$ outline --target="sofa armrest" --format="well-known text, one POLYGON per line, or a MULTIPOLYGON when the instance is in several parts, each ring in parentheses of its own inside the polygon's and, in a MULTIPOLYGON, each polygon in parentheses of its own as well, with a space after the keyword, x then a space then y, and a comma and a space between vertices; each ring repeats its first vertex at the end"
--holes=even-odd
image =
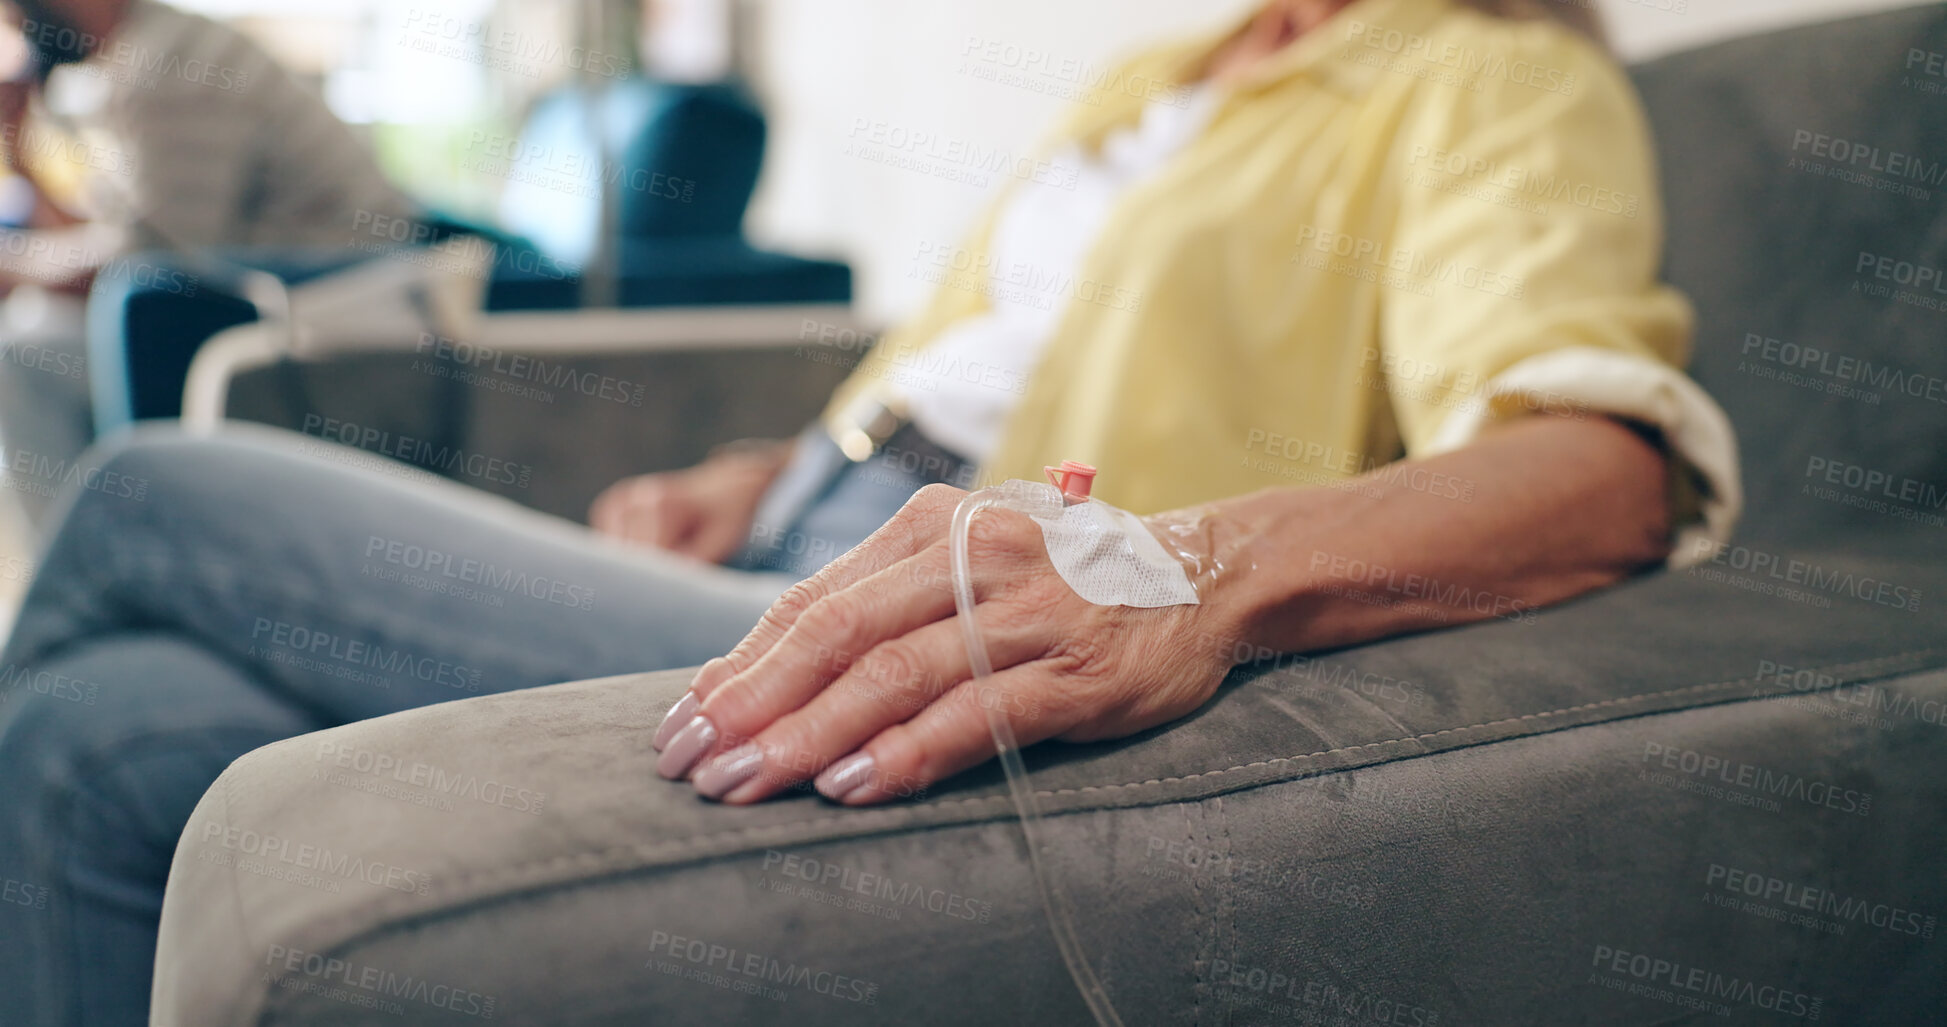
MULTIPOLYGON (((1037 747, 1027 755, 1048 821, 1049 863, 1075 901, 1083 944, 1126 1019, 1193 1022, 1221 1005, 1235 1023, 1344 1015, 1348 1022, 1668 1022, 1713 1001, 1740 1022, 1809 1003, 1829 1022, 1912 1020, 1944 997, 1928 918, 1947 905, 1947 882, 1929 868, 1947 837, 1947 750, 1937 744, 1947 693, 1941 615, 1834 595, 1821 607, 1751 588, 1704 570, 1656 575, 1538 615, 1239 670, 1212 703, 1185 721, 1112 744, 1037 747), (1811 888, 1899 918, 1812 911, 1823 927, 1795 923, 1785 901, 1756 902, 1736 889, 1776 880, 1801 902, 1811 888)), ((1083 1022, 1086 1016, 1049 937, 1001 782, 987 767, 906 805, 852 811, 802 795, 748 809, 716 806, 654 776, 647 737, 688 676, 670 672, 466 700, 291 739, 242 757, 207 794, 180 842, 164 909, 154 1006, 157 1024, 351 1024, 390 1001, 418 1022, 471 1022, 490 1004, 497 1018, 579 1025, 676 1022, 905 1023, 1083 1022)), ((1794 559, 1931 591, 1947 572, 1888 560, 1800 552, 1794 559)))

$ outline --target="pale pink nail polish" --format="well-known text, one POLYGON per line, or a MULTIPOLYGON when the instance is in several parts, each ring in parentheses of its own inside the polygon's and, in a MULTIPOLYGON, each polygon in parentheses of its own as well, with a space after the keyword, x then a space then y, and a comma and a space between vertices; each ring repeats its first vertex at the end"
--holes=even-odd
POLYGON ((814 783, 817 790, 828 799, 839 801, 867 784, 875 769, 876 763, 872 756, 863 752, 858 752, 828 766, 816 779, 814 783))
POLYGON ((701 703, 694 692, 686 692, 684 696, 670 708, 661 722, 653 738, 652 744, 655 750, 662 751, 677 732, 687 725, 701 703))
POLYGON ((656 769, 661 776, 671 780, 680 779, 703 753, 714 743, 718 735, 717 731, 706 715, 697 714, 668 742, 658 759, 656 769))
POLYGON ((718 800, 740 785, 754 777, 762 767, 764 755, 760 746, 753 741, 719 755, 698 769, 691 781, 698 792, 709 799, 718 800))

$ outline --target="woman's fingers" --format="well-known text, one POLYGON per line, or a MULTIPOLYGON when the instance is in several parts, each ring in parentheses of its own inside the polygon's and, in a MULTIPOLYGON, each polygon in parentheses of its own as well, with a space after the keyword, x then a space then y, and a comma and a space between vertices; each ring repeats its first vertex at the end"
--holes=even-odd
POLYGON ((990 711, 1009 725, 1017 745, 1023 747, 1065 733, 1081 716, 1070 704, 1056 701, 1064 692, 1055 660, 1039 660, 1006 669, 984 679, 963 681, 909 720, 885 728, 855 752, 835 762, 816 778, 816 789, 828 798, 854 807, 914 796, 941 780, 994 758, 996 751, 989 723, 990 711))
MULTIPOLYGON (((972 674, 958 619, 948 618, 879 645, 847 667, 837 681, 799 709, 776 720, 745 743, 721 753, 698 768, 692 779, 700 794, 732 803, 755 802, 808 781, 886 729, 917 716, 963 684, 972 674)), ((990 656, 1004 666, 1035 656, 1043 646, 1037 638, 1024 633, 1002 639, 990 639, 990 656)))
POLYGON ((853 663, 878 646, 949 616, 954 608, 950 589, 940 585, 948 576, 948 556, 943 546, 935 546, 917 556, 899 562, 854 585, 817 599, 782 627, 776 643, 737 670, 735 654, 707 665, 698 676, 720 674, 726 667, 733 670, 706 691, 694 687, 690 694, 701 701, 693 707, 680 700, 658 731, 658 773, 671 778, 684 776, 700 759, 736 745, 814 699, 853 663), (680 711, 687 722, 673 727, 680 711))
MULTIPOLYGON (((944 485, 932 485, 918 491, 895 516, 861 544, 828 565, 817 574, 792 586, 775 602, 746 637, 724 657, 705 663, 692 682, 690 690, 700 699, 707 696, 726 681, 748 669, 780 641, 803 615, 819 602, 922 551, 944 538, 953 512, 964 492, 944 485)), ((667 736, 659 729, 657 746, 660 750, 667 742, 667 736)))
POLYGON ((766 724, 747 740, 702 763, 691 780, 704 797, 737 803, 754 802, 809 779, 887 727, 913 715, 969 675, 963 647, 957 645, 958 623, 950 619, 931 623, 907 635, 884 642, 850 663, 836 681, 798 708, 766 724))
POLYGON ((950 590, 933 583, 947 575, 947 554, 937 548, 894 565, 854 585, 818 600, 796 617, 774 645, 733 677, 720 683, 703 700, 703 708, 723 729, 747 737, 814 698, 844 672, 849 664, 884 643, 948 617, 954 609, 950 590))

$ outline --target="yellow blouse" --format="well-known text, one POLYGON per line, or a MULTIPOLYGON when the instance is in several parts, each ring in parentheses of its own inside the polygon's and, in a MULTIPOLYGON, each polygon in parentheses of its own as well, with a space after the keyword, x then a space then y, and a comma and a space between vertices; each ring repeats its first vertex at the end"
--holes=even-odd
MULTIPOLYGON (((1041 478, 1040 467, 1073 458, 1099 467, 1098 497, 1143 514, 1275 486, 1330 483, 1409 454, 1432 451, 1448 418, 1506 404, 1557 405, 1546 393, 1488 402, 1487 382, 1521 360, 1559 349, 1592 347, 1683 366, 1693 318, 1682 296, 1657 282, 1662 215, 1646 122, 1624 73, 1598 46, 1553 21, 1496 19, 1445 0, 1357 0, 1232 87, 1205 132, 1160 172, 1127 191, 1072 284, 1065 312, 982 478, 1041 478)), ((985 261, 991 215, 965 246, 979 275, 947 279, 918 318, 884 338, 838 394, 835 404, 898 374, 947 325, 986 310, 985 294, 1038 272, 985 261)), ((1060 138, 1090 143, 1139 119, 1143 103, 1177 101, 1185 91, 1153 84, 1193 82, 1233 29, 1136 57, 1083 102, 1060 138)))

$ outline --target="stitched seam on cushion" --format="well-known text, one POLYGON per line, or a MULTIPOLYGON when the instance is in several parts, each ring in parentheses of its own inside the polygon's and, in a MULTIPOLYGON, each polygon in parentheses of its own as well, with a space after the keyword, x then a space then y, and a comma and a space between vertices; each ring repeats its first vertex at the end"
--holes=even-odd
MULTIPOLYGON (((1200 1027, 1204 1024, 1202 998, 1208 983, 1204 981, 1204 969, 1210 965, 1209 960, 1216 950, 1214 918, 1204 915, 1205 896, 1200 874, 1190 876, 1191 894, 1200 921, 1212 924, 1209 932, 1198 930, 1195 935, 1199 940, 1193 977, 1195 1001, 1193 1008, 1194 1024, 1200 1027)), ((1185 806, 1186 827, 1184 832, 1186 843, 1193 845, 1198 841, 1197 826, 1205 814, 1202 802, 1185 806)))
MULTIPOLYGON (((1662 698, 1749 686, 1755 679, 1748 677, 1610 699, 1547 711, 1497 719, 1466 726, 1255 762, 1194 774, 1110 785, 1037 791, 1036 796, 1057 796, 1107 792, 1209 778, 1275 764, 1302 762, 1337 754, 1413 742, 1509 724, 1550 719, 1584 711, 1623 706, 1662 698)), ((447 879, 446 886, 426 893, 429 898, 498 878, 519 876, 530 871, 584 862, 598 864, 614 856, 633 853, 642 854, 700 849, 717 842, 768 834, 786 833, 802 828, 843 821, 856 824, 872 815, 851 813, 739 829, 659 843, 623 846, 588 852, 560 855, 447 879)), ((1872 659, 1810 668, 1816 672, 1853 672, 1937 651, 1931 646, 1872 659)), ((935 801, 921 808, 938 808, 1008 804, 1006 795, 935 801)), ((902 820, 904 808, 887 808, 874 820, 902 820)), ((1941 668, 1924 666, 1909 673, 1923 673, 1941 668)))
MULTIPOLYGON (((1215 944, 1212 955, 1213 965, 1216 952, 1236 952, 1238 947, 1236 886, 1229 870, 1234 864, 1234 850, 1223 795, 1210 797, 1209 808, 1221 831, 1222 845, 1220 851, 1226 873, 1219 875, 1213 890, 1217 897, 1217 905, 1213 912, 1212 937, 1215 944)), ((1221 1026, 1228 1027, 1233 1021, 1233 1004, 1212 1002, 1221 1026)))
MULTIPOLYGON (((1453 734, 1533 720, 1542 720, 1595 709, 1625 705, 1641 701, 1749 684, 1754 679, 1744 678, 1605 700, 1538 713, 1524 714, 1465 726, 1330 749, 1289 757, 1280 757, 1194 774, 1111 785, 1042 791, 1035 794, 1050 796, 1105 791, 1201 779, 1274 764, 1312 760, 1319 757, 1407 742, 1416 742, 1453 734)), ((1814 668, 1815 672, 1854 669, 1899 660, 1930 652, 1932 648, 1923 648, 1852 664, 1814 668)))

